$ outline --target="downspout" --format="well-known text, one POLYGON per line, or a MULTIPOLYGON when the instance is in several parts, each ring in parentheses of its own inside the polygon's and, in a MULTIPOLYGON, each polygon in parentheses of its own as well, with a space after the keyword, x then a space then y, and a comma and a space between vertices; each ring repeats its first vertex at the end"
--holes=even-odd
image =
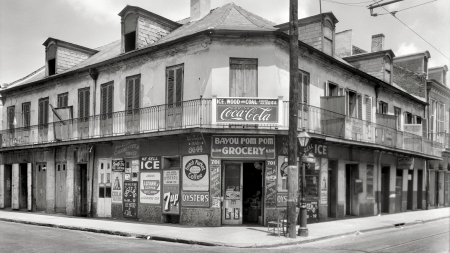
MULTIPOLYGON (((91 177, 91 191, 90 193, 91 195, 90 214, 91 217, 94 217, 93 209, 94 195, 94 174, 95 176, 94 170, 95 172, 94 163, 94 157, 95 159, 94 152, 94 148, 95 144, 93 144, 93 145, 89 147, 89 159, 91 166, 92 170, 91 177)), ((93 68, 92 68, 90 69, 89 70, 89 74, 94 81, 93 96, 93 109, 94 123, 95 125, 96 105, 96 97, 97 81, 99 73, 98 73, 97 69, 93 68)))

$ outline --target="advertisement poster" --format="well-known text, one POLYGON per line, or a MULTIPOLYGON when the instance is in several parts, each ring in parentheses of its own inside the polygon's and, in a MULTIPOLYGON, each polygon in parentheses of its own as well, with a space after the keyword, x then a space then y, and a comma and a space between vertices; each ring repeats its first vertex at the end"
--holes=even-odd
POLYGON ((321 163, 321 171, 320 175, 321 179, 320 186, 320 204, 325 205, 329 204, 328 203, 328 189, 329 185, 328 180, 328 163, 326 159, 322 159, 321 163))
POLYGON ((241 158, 268 159, 275 159, 275 136, 240 136, 230 135, 226 136, 221 135, 221 136, 212 136, 211 156, 214 158, 223 158, 221 159, 230 158, 236 158, 243 159, 241 158))
POLYGON ((287 192, 285 193, 278 193, 277 196, 277 206, 280 207, 286 207, 287 205, 287 192))
POLYGON ((164 170, 163 173, 163 214, 179 214, 180 210, 179 206, 180 206, 179 192, 180 190, 179 186, 180 182, 179 170, 164 170))
POLYGON ((217 159, 211 159, 210 166, 210 195, 212 199, 211 200, 211 208, 219 208, 221 207, 221 203, 220 199, 221 195, 221 160, 217 159))
POLYGON ((217 116, 216 121, 219 123, 236 123, 243 124, 247 123, 258 124, 267 124, 271 123, 274 124, 278 123, 278 105, 279 107, 278 99, 263 99, 253 98, 231 97, 225 98, 217 98, 216 102, 217 110, 217 116))
POLYGON ((183 206, 202 207, 209 207, 209 192, 183 192, 182 195, 182 202, 183 206))
POLYGON ((137 182, 138 182, 139 166, 139 160, 132 160, 132 165, 131 169, 132 181, 137 182))
POLYGON ((160 179, 160 175, 162 175, 158 172, 142 172, 141 174, 140 185, 140 201, 141 203, 152 204, 160 204, 160 200, 161 196, 160 192, 161 190, 160 179))
POLYGON ((124 172, 125 170, 125 161, 123 160, 112 160, 112 172, 124 172))
POLYGON ((306 201, 307 217, 307 223, 313 223, 318 222, 318 202, 316 201, 306 201))
POLYGON ((150 157, 141 157, 141 164, 140 166, 141 170, 157 170, 161 169, 161 157, 159 156, 152 156, 150 157))
POLYGON ((138 195, 137 188, 137 182, 124 182, 123 204, 123 214, 124 218, 129 218, 136 219, 137 217, 137 199, 138 195))
POLYGON ((266 172, 266 207, 276 207, 277 199, 276 201, 277 195, 277 189, 276 185, 277 183, 277 169, 276 165, 275 160, 269 160, 267 161, 266 172))
POLYGON ((127 157, 131 157, 138 156, 139 152, 139 142, 135 140, 129 140, 125 141, 121 141, 113 144, 113 157, 116 158, 127 157))
POLYGON ((285 157, 287 160, 287 156, 278 156, 278 184, 277 188, 278 192, 287 192, 287 180, 288 170, 287 172, 288 163, 289 162, 285 161, 285 157))
POLYGON ((123 183, 123 173, 119 172, 113 172, 112 175, 113 183, 112 190, 112 194, 111 199, 112 203, 121 204, 122 204, 123 183))
POLYGON ((208 159, 208 155, 197 155, 195 156, 187 156, 183 157, 183 165, 182 169, 183 179, 183 190, 192 191, 209 191, 209 176, 208 159))

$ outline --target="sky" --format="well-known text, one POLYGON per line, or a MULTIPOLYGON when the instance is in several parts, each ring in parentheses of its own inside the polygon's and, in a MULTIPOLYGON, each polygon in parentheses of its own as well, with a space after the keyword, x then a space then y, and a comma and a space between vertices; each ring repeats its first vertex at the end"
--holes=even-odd
MULTIPOLYGON (((47 38, 51 37, 94 49, 120 39, 120 18, 118 14, 127 4, 140 7, 175 21, 189 17, 190 7, 190 0, 35 0, 0 0, 0 84, 10 83, 31 73, 45 65, 45 49, 42 45, 47 38)), ((370 12, 366 7, 374 0, 322 0, 322 12, 332 12, 339 21, 336 26, 336 32, 353 29, 353 44, 370 52, 371 36, 380 33, 385 34, 385 49, 392 49, 397 56, 428 50, 431 55, 429 67, 446 65, 450 68, 450 0, 427 0, 404 0, 384 7, 389 11, 398 11, 395 16, 436 48, 431 46, 391 15, 370 16, 370 12), (400 11, 420 4, 424 5, 400 11)), ((288 22, 289 16, 289 0, 235 0, 234 3, 251 12, 278 24, 288 22)), ((299 0, 299 18, 320 14, 319 0, 299 0)), ((211 0, 211 8, 216 8, 234 1, 218 0, 211 0)), ((378 8, 373 11, 379 14, 387 13, 383 8, 378 8)))

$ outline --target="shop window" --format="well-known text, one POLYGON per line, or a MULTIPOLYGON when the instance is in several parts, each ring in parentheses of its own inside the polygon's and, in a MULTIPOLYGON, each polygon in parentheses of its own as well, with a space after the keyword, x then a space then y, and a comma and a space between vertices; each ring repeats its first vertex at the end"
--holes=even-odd
POLYGON ((123 37, 124 43, 124 52, 128 52, 136 49, 136 36, 137 18, 135 14, 128 14, 124 21, 124 39, 123 37))
POLYGON ((387 114, 388 112, 388 103, 381 101, 379 101, 378 113, 383 114, 387 114))
POLYGON ((232 58, 230 58, 230 97, 258 97, 257 86, 258 59, 232 58))

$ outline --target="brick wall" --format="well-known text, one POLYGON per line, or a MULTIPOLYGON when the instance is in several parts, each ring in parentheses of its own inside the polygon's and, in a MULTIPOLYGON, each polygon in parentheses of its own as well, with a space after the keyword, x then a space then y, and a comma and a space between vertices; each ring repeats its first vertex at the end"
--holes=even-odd
POLYGON ((298 32, 299 30, 299 40, 321 51, 322 51, 322 43, 321 26, 319 21, 318 23, 314 23, 306 25, 299 27, 298 32))
POLYGON ((407 60, 401 61, 396 61, 398 60, 394 59, 395 64, 396 64, 404 68, 408 69, 417 73, 422 73, 424 72, 423 65, 424 58, 422 57, 420 58, 407 60))
POLYGON ((343 31, 335 34, 335 52, 338 56, 343 57, 351 56, 352 54, 352 30, 346 30, 348 31, 343 31))
POLYGON ((89 55, 81 52, 69 49, 62 47, 59 46, 57 49, 57 60, 56 73, 60 73, 72 67, 89 58, 89 55))
POLYGON ((157 41, 161 38, 165 36, 173 30, 173 29, 163 24, 158 23, 153 20, 146 18, 142 16, 140 16, 139 15, 137 27, 138 25, 138 40, 137 47, 140 48, 144 47, 157 41))
POLYGON ((353 55, 358 54, 366 53, 368 52, 356 46, 352 45, 353 55))
POLYGON ((393 71, 393 82, 395 83, 410 93, 419 96, 423 98, 425 98, 426 92, 426 88, 425 75, 419 75, 415 73, 396 64, 393 65, 394 68, 393 71))
POLYGON ((356 62, 351 62, 350 64, 359 69, 381 80, 383 80, 383 76, 384 66, 383 57, 378 57, 380 58, 374 58, 361 60, 356 62))

